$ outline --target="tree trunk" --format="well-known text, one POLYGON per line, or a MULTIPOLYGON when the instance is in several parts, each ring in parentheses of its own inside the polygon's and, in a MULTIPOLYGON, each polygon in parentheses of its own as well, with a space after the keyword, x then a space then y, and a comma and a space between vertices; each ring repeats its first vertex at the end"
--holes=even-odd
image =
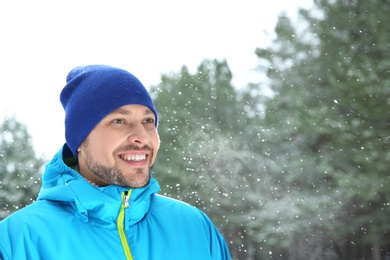
POLYGON ((375 260, 381 260, 381 256, 380 247, 378 242, 374 242, 372 246, 373 249, 372 254, 372 259, 375 260))

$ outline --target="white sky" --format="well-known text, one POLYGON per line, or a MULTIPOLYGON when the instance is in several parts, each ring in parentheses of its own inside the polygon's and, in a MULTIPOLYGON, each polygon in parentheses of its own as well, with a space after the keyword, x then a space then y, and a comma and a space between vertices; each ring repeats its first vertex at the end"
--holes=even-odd
POLYGON ((235 87, 245 86, 254 76, 253 70, 257 64, 257 59, 254 53, 256 47, 266 46, 273 32, 278 15, 285 10, 292 16, 296 14, 297 6, 308 8, 312 5, 312 0, 277 0, 273 1, 251 0, 167 0, 163 1, 155 0, 134 1, 130 0, 44 0, 0 0, 0 123, 7 117, 15 115, 18 120, 27 125, 38 155, 43 154, 50 159, 60 148, 65 141, 63 126, 64 115, 59 99, 60 90, 64 87, 66 74, 76 66, 97 63, 121 67, 128 70, 138 77, 148 87, 159 83, 161 73, 178 72, 182 65, 187 65, 192 71, 205 59, 226 59, 233 73, 235 87))

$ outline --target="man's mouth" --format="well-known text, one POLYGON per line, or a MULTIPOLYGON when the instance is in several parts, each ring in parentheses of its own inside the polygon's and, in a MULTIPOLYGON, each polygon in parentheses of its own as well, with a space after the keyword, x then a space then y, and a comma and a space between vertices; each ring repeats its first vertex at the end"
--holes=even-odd
POLYGON ((129 155, 125 155, 121 156, 122 159, 128 161, 140 161, 145 160, 147 155, 145 154, 127 154, 129 155))

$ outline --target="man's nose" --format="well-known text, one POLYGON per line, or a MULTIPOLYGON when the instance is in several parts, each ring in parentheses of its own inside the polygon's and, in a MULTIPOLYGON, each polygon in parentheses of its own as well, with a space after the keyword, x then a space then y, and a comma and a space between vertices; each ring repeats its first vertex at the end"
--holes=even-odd
POLYGON ((130 126, 129 132, 128 139, 129 142, 135 144, 146 144, 149 142, 150 138, 143 125, 144 124, 138 123, 140 124, 135 124, 130 126))

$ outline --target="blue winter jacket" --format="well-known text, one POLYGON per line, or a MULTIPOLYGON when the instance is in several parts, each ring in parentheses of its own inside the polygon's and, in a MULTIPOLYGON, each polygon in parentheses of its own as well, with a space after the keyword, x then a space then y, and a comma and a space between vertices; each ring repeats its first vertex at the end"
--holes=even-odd
POLYGON ((200 260, 214 259, 227 260, 231 258, 224 239, 206 215, 194 207, 184 203, 156 194, 159 189, 159 183, 151 177, 150 184, 143 188, 129 190, 119 186, 96 187, 90 184, 77 172, 64 163, 62 148, 47 165, 42 178, 42 187, 36 202, 18 211, 0 222, 0 259, 15 260, 27 260, 44 259, 54 260, 93 259, 116 259, 152 260, 157 259, 172 260, 176 259, 185 260, 195 259, 200 260))

